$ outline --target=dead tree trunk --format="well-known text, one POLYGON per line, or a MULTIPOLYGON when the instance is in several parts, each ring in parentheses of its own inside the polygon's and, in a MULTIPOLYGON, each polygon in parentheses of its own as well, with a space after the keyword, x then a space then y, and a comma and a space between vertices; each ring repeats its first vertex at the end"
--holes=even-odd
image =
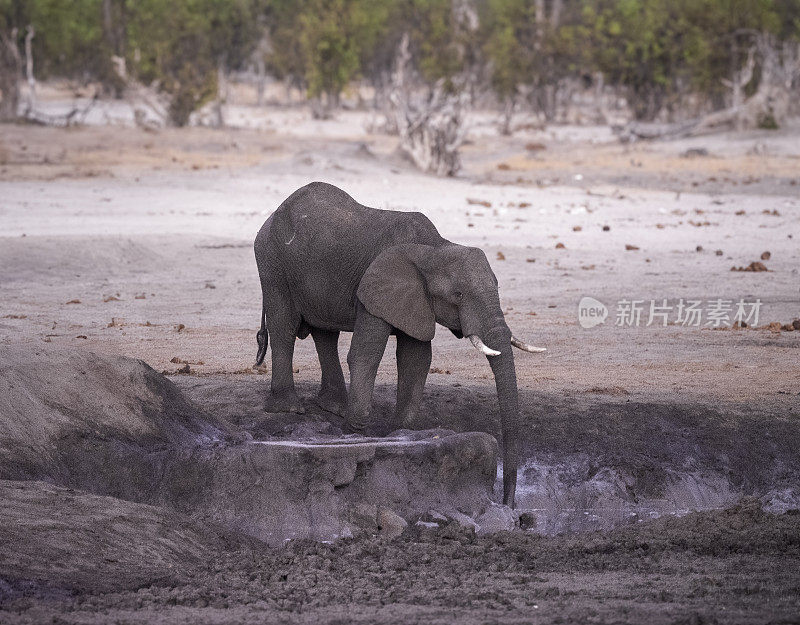
POLYGON ((34 73, 32 46, 32 41, 35 35, 35 31, 32 25, 27 25, 24 47, 25 51, 26 69, 26 77, 28 89, 25 116, 29 115, 34 111, 36 98, 36 83, 34 73))
POLYGON ((125 87, 125 98, 133 109, 134 119, 137 126, 148 130, 169 125, 170 124, 169 103, 164 97, 133 79, 127 72, 125 59, 114 55, 111 60, 115 71, 125 87))
POLYGON ((464 93, 445 93, 443 81, 437 82, 428 98, 420 100, 413 97, 408 64, 411 58, 408 35, 404 35, 399 48, 396 68, 393 78, 393 90, 389 98, 400 138, 400 147, 411 159, 419 169, 442 176, 455 174, 460 168, 459 149, 465 138, 464 111, 468 95, 464 93))
POLYGON ((709 114, 700 118, 677 124, 643 124, 633 123, 615 130, 623 142, 641 139, 674 138, 700 135, 722 130, 754 128, 778 128, 784 123, 788 114, 793 84, 800 78, 800 44, 793 42, 778 42, 772 35, 765 33, 753 33, 754 44, 742 69, 735 73, 731 81, 723 81, 733 89, 730 107, 709 114), (751 80, 756 64, 755 57, 760 71, 758 85, 754 94, 748 98, 744 98, 744 89, 751 80))
POLYGON ((0 121, 11 121, 16 120, 20 96, 19 82, 21 67, 21 59, 17 42, 18 31, 15 27, 9 32, 0 32, 0 92, 2 96, 0 103, 0 121))

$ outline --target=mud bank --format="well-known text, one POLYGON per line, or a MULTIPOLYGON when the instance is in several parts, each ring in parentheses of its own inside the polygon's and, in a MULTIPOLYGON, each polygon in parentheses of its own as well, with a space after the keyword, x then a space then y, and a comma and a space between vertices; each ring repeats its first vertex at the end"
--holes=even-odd
MULTIPOLYGON (((768 510, 779 512, 800 508, 800 413, 784 404, 717 402, 662 394, 631 397, 610 392, 562 394, 520 391, 520 405, 524 425, 520 433, 524 461, 519 474, 517 511, 530 513, 525 522, 538 533, 555 534, 605 530, 662 516, 725 508, 744 496, 757 497, 768 510)), ((317 410, 311 399, 317 388, 312 384, 300 385, 300 392, 306 399, 307 415, 265 415, 261 406, 268 384, 267 376, 173 376, 173 381, 194 401, 258 437, 294 438, 310 427, 338 431, 339 420, 317 410)), ((416 426, 423 429, 439 427, 457 431, 480 430, 499 436, 493 388, 429 385, 416 426)), ((395 390, 387 385, 375 387, 378 419, 391 417, 395 390)), ((495 483, 495 499, 500 497, 501 484, 495 483)))
POLYGON ((490 506, 497 465, 497 443, 491 435, 478 432, 458 433, 448 430, 400 431, 387 438, 342 437, 333 426, 308 421, 281 438, 252 434, 189 399, 174 384, 139 360, 75 351, 0 347, 0 418, 0 479, 45 481, 95 494, 166 507, 199 522, 211 522, 276 545, 293 538, 331 540, 367 532, 399 532, 409 522, 433 509, 440 514, 478 516, 490 506))

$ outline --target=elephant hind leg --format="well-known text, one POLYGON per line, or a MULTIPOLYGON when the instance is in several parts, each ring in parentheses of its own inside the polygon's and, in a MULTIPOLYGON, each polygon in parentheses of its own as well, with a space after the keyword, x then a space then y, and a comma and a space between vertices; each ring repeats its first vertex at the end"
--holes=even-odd
POLYGON ((301 320, 293 311, 291 301, 280 288, 269 288, 268 296, 264 299, 270 303, 266 310, 266 326, 271 345, 272 364, 270 393, 265 403, 265 411, 270 412, 283 412, 304 413, 305 410, 295 389, 293 377, 293 355, 296 336, 301 320))
POLYGON ((313 338, 318 356, 322 372, 321 387, 315 402, 324 410, 340 416, 344 416, 347 402, 347 392, 343 372, 339 358, 338 349, 339 332, 315 328, 311 328, 311 334, 313 338))

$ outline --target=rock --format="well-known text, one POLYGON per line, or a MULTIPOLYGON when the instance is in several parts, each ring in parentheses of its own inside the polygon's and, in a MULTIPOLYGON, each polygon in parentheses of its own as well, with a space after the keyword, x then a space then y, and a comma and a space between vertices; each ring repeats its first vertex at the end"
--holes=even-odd
POLYGON ((789 332, 794 331, 794 328, 792 324, 785 324, 781 326, 781 330, 789 332))
POLYGON ((530 512, 524 512, 519 515, 519 525, 522 530, 532 530, 536 529, 537 525, 537 520, 534 514, 530 512))
POLYGON ((782 328, 782 324, 779 322, 772 322, 768 324, 767 329, 768 329, 773 332, 778 333, 780 332, 782 328))
MULTIPOLYGON (((640 249, 638 246, 630 244, 626 244, 625 246, 625 250, 628 251, 635 251, 640 249)), ((703 250, 702 249, 701 247, 698 251, 699 251, 703 250)))
POLYGON ((765 251, 760 255, 761 260, 768 260, 771 258, 771 254, 769 251, 765 251))
POLYGON ((697 245, 696 248, 696 252, 703 252, 704 249, 702 245, 697 245))
POLYGON ((720 256, 722 256, 724 254, 723 250, 719 249, 715 251, 715 255, 720 256))
POLYGON ((563 243, 559 242, 555 245, 555 249, 565 249, 565 245, 563 243))
POLYGON ((794 329, 796 330, 800 330, 800 319, 794 319, 792 323, 794 329))
POLYGON ((378 510, 377 505, 360 502, 352 506, 350 516, 353 524, 362 530, 373 533, 377 532, 379 528, 378 523, 378 510))
POLYGON ((489 535, 503 531, 511 531, 517 526, 517 520, 512 509, 507 506, 497 505, 491 505, 476 521, 478 526, 477 535, 489 535))
POLYGON ((606 232, 609 231, 610 231, 610 226, 606 225, 602 226, 602 231, 606 232))
POLYGON ((454 522, 463 528, 468 530, 477 531, 478 525, 473 518, 457 510, 453 510, 446 515, 449 520, 454 522))
POLYGON ((388 508, 380 507, 377 513, 377 522, 378 530, 380 535, 389 538, 396 538, 402 534, 408 524, 403 518, 388 508))

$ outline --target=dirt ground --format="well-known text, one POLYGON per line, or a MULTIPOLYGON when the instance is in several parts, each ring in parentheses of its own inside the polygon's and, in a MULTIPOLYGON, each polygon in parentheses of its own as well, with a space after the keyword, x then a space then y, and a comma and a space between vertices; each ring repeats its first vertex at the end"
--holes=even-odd
POLYGON ((798 623, 800 576, 795 562, 800 555, 800 515, 767 515, 753 500, 745 500, 738 506, 722 512, 695 513, 681 518, 667 518, 601 535, 548 538, 517 532, 481 539, 453 524, 434 530, 417 527, 395 540, 376 539, 342 540, 332 544, 295 541, 282 550, 236 549, 232 543, 226 552, 210 552, 207 566, 188 569, 181 578, 127 592, 61 593, 33 588, 0 588, 0 617, 7 623, 316 623, 644 623, 662 624, 751 623, 798 623))
MULTIPOLYGON (((485 118, 476 115, 458 178, 440 179, 417 173, 396 151, 396 138, 364 133, 365 115, 347 111, 331 122, 311 122, 305 110, 281 109, 259 114, 271 121, 259 127, 217 130, 198 128, 149 132, 109 124, 66 129, 0 125, 0 343, 49 344, 136 357, 169 374, 195 399, 242 401, 226 415, 252 428, 270 426, 255 416, 258 387, 268 388, 269 370, 252 370, 261 301, 251 242, 266 217, 296 188, 313 180, 331 181, 368 206, 425 212, 449 240, 483 247, 497 275, 509 325, 518 336, 549 349, 544 355, 518 353, 517 366, 528 454, 624 458, 631 449, 631 473, 657 498, 664 469, 729 472, 742 493, 785 492, 786 508, 798 507, 797 449, 800 438, 800 332, 787 330, 800 311, 800 127, 620 146, 604 128, 560 127, 499 137, 485 118), (676 322, 647 324, 650 301, 713 300, 761 300, 757 328, 737 329, 687 326, 676 322), (608 306, 607 322, 587 330, 578 325, 578 302, 588 295, 608 306), (640 327, 615 326, 619 300, 644 301, 640 327), (730 271, 760 261, 768 271, 730 271)), ((525 534, 478 540, 459 531, 405 536, 394 543, 367 539, 328 545, 295 544, 248 561, 216 554, 211 570, 178 585, 118 594, 46 599, 11 594, 0 617, 22 622, 325 622, 594 622, 715 623, 798 622, 800 582, 795 566, 800 533, 796 514, 769 515, 751 501, 740 508, 640 523, 608 533, 544 538, 525 534)), ((495 431, 492 377, 484 358, 445 331, 436 335, 422 425, 495 431)), ((321 376, 312 342, 297 342, 295 366, 303 398, 312 397, 321 376)), ((378 375, 379 403, 389 405, 396 374, 391 344, 378 375)), ((724 497, 696 507, 711 508, 730 503, 724 497)), ((344 359, 349 339, 343 335, 339 350, 344 359)))

